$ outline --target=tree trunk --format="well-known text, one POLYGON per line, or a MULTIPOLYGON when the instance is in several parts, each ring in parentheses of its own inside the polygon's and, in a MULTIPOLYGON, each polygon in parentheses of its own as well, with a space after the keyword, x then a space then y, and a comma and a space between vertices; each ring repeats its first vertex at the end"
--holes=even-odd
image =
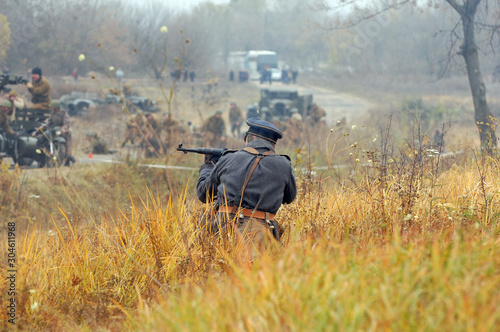
POLYGON ((464 57, 465 62, 474 105, 476 124, 480 135, 481 147, 487 154, 492 154, 497 145, 495 131, 495 126, 494 119, 489 109, 486 98, 486 90, 484 81, 480 69, 480 65, 477 46, 475 40, 474 19, 477 8, 481 0, 471 0, 465 1, 463 5, 459 6, 455 0, 447 0, 454 9, 460 14, 464 33, 464 42, 459 53, 464 57))

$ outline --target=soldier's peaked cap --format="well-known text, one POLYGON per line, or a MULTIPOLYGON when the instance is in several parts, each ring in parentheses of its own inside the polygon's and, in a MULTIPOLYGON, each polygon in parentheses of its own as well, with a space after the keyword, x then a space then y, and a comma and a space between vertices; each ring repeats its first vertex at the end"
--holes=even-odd
POLYGON ((274 143, 279 139, 283 137, 282 132, 275 126, 273 124, 258 118, 251 118, 246 121, 246 123, 249 127, 248 134, 256 136, 274 143))

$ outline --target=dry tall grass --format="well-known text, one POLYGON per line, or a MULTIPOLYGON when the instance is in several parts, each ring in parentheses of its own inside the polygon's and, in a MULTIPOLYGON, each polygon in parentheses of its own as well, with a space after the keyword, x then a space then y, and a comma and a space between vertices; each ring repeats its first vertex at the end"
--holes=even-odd
MULTIPOLYGON (((284 150, 293 156, 299 191, 298 200, 278 211, 278 219, 286 230, 280 246, 263 253, 259 259, 250 262, 237 240, 206 237, 197 226, 206 207, 197 202, 192 190, 197 174, 141 169, 135 161, 111 166, 81 165, 74 168, 27 171, 0 169, 0 200, 3 223, 16 221, 17 230, 17 328, 27 330, 62 331, 74 330, 207 331, 400 331, 500 331, 500 282, 499 169, 497 160, 468 155, 443 158, 425 149, 430 140, 419 131, 399 150, 390 141, 389 129, 363 128, 361 123, 331 131, 323 128, 303 133, 301 146, 283 144, 284 150), (315 164, 328 164, 327 170, 313 168, 315 164)), ((199 96, 188 114, 200 120, 229 101, 222 91, 215 105, 199 96)), ((189 103, 189 90, 184 90, 177 101, 173 100, 173 114, 182 116, 189 103)), ((168 162, 193 166, 199 159, 171 155, 168 162)), ((0 287, 2 309, 6 307, 8 283, 3 278, 0 287)), ((7 250, 0 253, 3 276, 7 273, 7 250)), ((238 104, 252 103, 253 92, 246 91, 238 104)), ((3 329, 13 328, 7 321, 6 310, 0 310, 3 329)), ((7 236, 0 236, 0 244, 6 249, 7 236)), ((397 128, 410 134, 413 128, 397 128)))
MULTIPOLYGON (((314 175, 306 172, 298 177, 299 197, 294 203, 281 209, 277 217, 286 229, 282 246, 263 253, 259 260, 247 260, 236 240, 203 237, 196 223, 204 209, 186 189, 167 199, 151 190, 115 212, 85 215, 87 222, 75 228, 62 208, 58 213, 67 220, 62 224, 53 220, 51 230, 33 225, 18 239, 17 328, 31 330, 169 330, 195 331, 206 330, 292 331, 381 330, 412 330, 495 331, 500 328, 500 282, 499 199, 497 194, 500 189, 498 162, 492 159, 478 160, 473 158, 453 165, 445 172, 436 172, 431 163, 421 164, 417 170, 360 166, 348 177, 339 178, 333 170, 314 175), (412 172, 423 174, 410 181, 412 172)), ((6 283, 2 282, 1 295, 6 298, 6 283)), ((3 309, 1 315, 5 327, 9 326, 3 309)))

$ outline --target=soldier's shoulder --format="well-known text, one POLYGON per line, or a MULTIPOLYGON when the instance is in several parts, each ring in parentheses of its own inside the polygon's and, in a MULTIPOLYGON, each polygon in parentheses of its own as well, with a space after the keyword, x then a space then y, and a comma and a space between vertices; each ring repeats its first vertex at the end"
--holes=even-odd
POLYGON ((288 155, 284 154, 279 154, 279 156, 283 157, 289 161, 290 163, 291 161, 291 159, 288 155))
POLYGON ((236 152, 241 150, 235 149, 228 149, 222 152, 222 154, 223 156, 229 154, 235 153, 236 152))

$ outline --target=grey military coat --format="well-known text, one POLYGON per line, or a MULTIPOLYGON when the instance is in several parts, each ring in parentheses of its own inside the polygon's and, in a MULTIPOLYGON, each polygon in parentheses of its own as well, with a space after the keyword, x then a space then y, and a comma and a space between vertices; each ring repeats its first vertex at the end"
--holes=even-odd
MULTIPOLYGON (((293 174, 291 164, 288 158, 277 154, 273 154, 262 158, 254 171, 244 192, 241 207, 276 214, 282 203, 289 204, 296 198, 297 192, 295 178, 293 174)), ((197 196, 204 203, 212 199, 216 193, 219 205, 238 206, 240 202, 242 186, 257 156, 242 150, 222 156, 216 165, 210 164, 202 164, 197 184, 197 196)), ((269 150, 274 151, 271 143, 265 140, 259 139, 250 142, 247 146, 255 148, 262 153, 269 150)))

